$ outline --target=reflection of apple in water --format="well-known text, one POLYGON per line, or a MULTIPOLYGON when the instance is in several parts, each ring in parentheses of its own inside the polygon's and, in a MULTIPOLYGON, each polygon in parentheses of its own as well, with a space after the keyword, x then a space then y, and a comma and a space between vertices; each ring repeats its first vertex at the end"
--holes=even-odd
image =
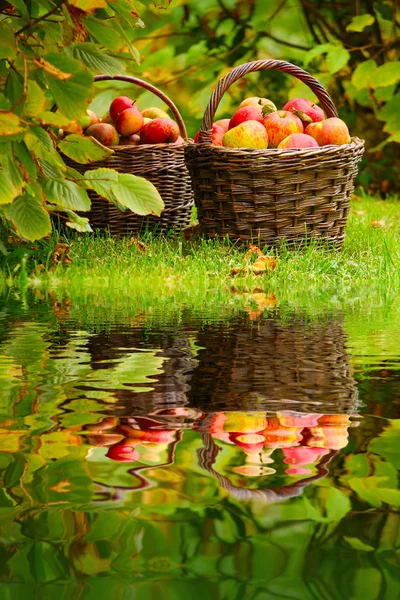
POLYGON ((244 433, 233 433, 233 432, 229 434, 229 440, 233 442, 243 450, 247 453, 258 453, 263 449, 265 440, 263 435, 254 433, 242 434, 244 433))
POLYGON ((329 449, 314 447, 290 447, 288 448, 283 448, 282 451, 285 457, 284 460, 285 463, 291 465, 300 465, 298 466, 310 465, 317 462, 325 455, 329 453, 329 449))
POLYGON ((113 446, 109 447, 106 456, 111 459, 120 462, 135 462, 140 459, 140 454, 135 448, 135 444, 133 444, 127 440, 123 440, 123 441, 113 446))
POLYGON ((285 427, 312 427, 317 426, 319 422, 318 419, 323 415, 319 414, 315 414, 299 413, 289 411, 287 412, 277 413, 276 415, 278 419, 280 424, 285 427))
POLYGON ((347 446, 348 440, 348 432, 347 427, 330 425, 319 427, 314 427, 309 430, 311 436, 307 441, 307 445, 312 447, 327 448, 334 450, 338 450, 347 446))

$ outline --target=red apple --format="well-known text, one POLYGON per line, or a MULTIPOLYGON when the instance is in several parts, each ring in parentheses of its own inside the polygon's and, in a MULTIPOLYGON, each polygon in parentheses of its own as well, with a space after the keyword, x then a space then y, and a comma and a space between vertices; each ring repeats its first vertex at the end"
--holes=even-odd
POLYGON ((120 462, 133 462, 137 461, 140 457, 140 453, 133 447, 137 444, 131 444, 133 443, 124 440, 117 444, 110 447, 109 448, 106 454, 107 457, 113 460, 120 462))
POLYGON ((111 124, 103 123, 97 123, 87 128, 85 132, 85 136, 91 136, 101 143, 103 145, 108 147, 111 146, 115 146, 119 144, 119 136, 115 128, 111 124))
MULTIPOLYGON (((222 146, 223 144, 223 138, 225 133, 224 129, 216 124, 212 124, 212 141, 211 143, 216 146, 222 146)), ((198 131, 195 136, 194 141, 196 143, 198 143, 199 135, 200 135, 200 131, 198 131)))
POLYGON ((318 147, 318 144, 314 138, 309 135, 302 133, 298 133, 296 134, 292 134, 287 137, 283 140, 282 140, 278 146, 279 149, 300 149, 305 148, 318 147))
POLYGON ((137 146, 140 144, 140 136, 136 134, 120 138, 119 146, 120 145, 137 146))
POLYGON ((351 142, 349 131, 347 125, 340 119, 336 117, 332 117, 316 123, 310 123, 306 128, 305 133, 313 137, 320 146, 331 145, 343 145, 351 142))
POLYGON ((125 96, 120 96, 113 100, 113 102, 111 103, 109 111, 111 119, 115 122, 121 113, 125 110, 132 107, 135 102, 129 98, 125 96))
POLYGON ((136 133, 143 127, 144 123, 144 119, 142 113, 138 109, 135 103, 132 107, 125 110, 120 114, 116 121, 116 128, 119 133, 124 137, 132 135, 136 133))
POLYGON ((230 119, 221 119, 213 123, 216 125, 220 127, 224 130, 224 134, 225 133, 228 131, 229 127, 230 119))
POLYGON ((264 149, 268 148, 268 135, 264 126, 258 121, 252 120, 248 120, 229 130, 223 137, 223 145, 232 148, 247 148, 264 149))
POLYGON ((282 141, 292 133, 303 133, 304 129, 301 120, 291 112, 282 110, 273 112, 264 118, 263 123, 268 134, 269 142, 270 147, 277 148, 281 141, 282 141))
POLYGON ((156 144, 174 142, 179 138, 179 128, 176 122, 169 118, 157 118, 143 126, 140 132, 141 144, 156 144))
POLYGON ((239 108, 230 120, 229 126, 229 130, 235 127, 248 120, 257 121, 261 123, 263 122, 263 116, 262 112, 261 107, 251 106, 247 106, 245 107, 239 108))
POLYGON ((294 112, 302 121, 305 128, 310 122, 317 122, 321 121, 325 119, 325 115, 322 109, 312 101, 302 98, 294 98, 286 103, 282 110, 294 112))
POLYGON ((277 110, 277 108, 273 102, 266 98, 256 97, 251 97, 244 99, 239 106, 239 108, 241 108, 249 106, 263 107, 265 106, 269 108, 271 113, 272 112, 277 110))

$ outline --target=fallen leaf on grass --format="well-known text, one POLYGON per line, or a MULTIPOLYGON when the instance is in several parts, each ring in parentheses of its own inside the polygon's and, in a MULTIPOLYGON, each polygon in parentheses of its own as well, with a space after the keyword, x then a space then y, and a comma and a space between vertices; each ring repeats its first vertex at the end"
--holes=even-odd
POLYGON ((364 210, 357 210, 353 209, 351 210, 352 214, 358 215, 362 215, 366 214, 366 211, 364 210))
POLYGON ((255 245, 250 245, 248 250, 245 255, 245 259, 248 260, 251 258, 252 254, 256 254, 259 257, 263 257, 264 255, 262 251, 255 245))
POLYGON ((247 274, 262 275, 266 273, 266 271, 273 271, 276 267, 277 263, 276 259, 272 256, 268 256, 262 255, 257 258, 255 262, 251 265, 246 266, 242 267, 234 267, 230 272, 230 276, 235 276, 241 274, 245 275, 247 274))
POLYGON ((186 241, 188 241, 199 236, 200 234, 200 224, 197 222, 193 223, 195 224, 190 225, 183 229, 183 234, 185 238, 186 241))
POLYGON ((135 246, 136 249, 141 253, 146 253, 147 251, 147 247, 145 243, 139 240, 133 236, 134 237, 131 237, 128 243, 128 247, 135 246))
POLYGON ((383 229, 385 228, 385 224, 384 220, 372 220, 371 222, 371 226, 374 228, 379 228, 383 229))
POLYGON ((72 263, 72 259, 69 255, 70 245, 61 243, 55 245, 55 247, 52 256, 52 261, 53 265, 51 266, 56 266, 61 263, 63 266, 67 266, 72 263))

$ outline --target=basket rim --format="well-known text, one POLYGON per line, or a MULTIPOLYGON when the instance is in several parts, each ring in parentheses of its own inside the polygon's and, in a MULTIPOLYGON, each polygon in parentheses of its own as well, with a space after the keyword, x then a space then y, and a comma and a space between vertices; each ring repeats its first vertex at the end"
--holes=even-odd
POLYGON ((114 151, 132 152, 136 152, 140 150, 144 150, 148 151, 155 150, 171 149, 175 151, 186 146, 192 142, 191 138, 177 144, 174 142, 154 144, 150 144, 128 145, 120 144, 115 146, 111 146, 110 149, 114 151))
POLYGON ((286 149, 270 148, 266 149, 244 148, 231 148, 224 146, 216 146, 209 142, 195 143, 189 140, 186 144, 186 146, 200 151, 204 149, 220 155, 237 155, 263 157, 276 157, 280 158, 298 156, 303 158, 319 156, 324 157, 328 155, 340 154, 345 150, 350 150, 355 151, 364 148, 365 141, 357 137, 351 137, 351 143, 339 145, 328 145, 310 148, 294 149, 286 149))

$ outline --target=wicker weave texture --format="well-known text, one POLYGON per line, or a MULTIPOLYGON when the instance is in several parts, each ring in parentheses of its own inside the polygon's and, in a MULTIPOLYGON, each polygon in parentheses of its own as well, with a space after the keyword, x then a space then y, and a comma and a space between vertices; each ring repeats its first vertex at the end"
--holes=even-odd
POLYGON ((234 69, 221 79, 213 93, 204 115, 198 144, 189 143, 185 150, 186 160, 190 172, 201 231, 206 236, 211 238, 228 236, 232 239, 246 242, 257 241, 271 247, 280 245, 283 241, 288 244, 307 243, 312 240, 320 240, 332 246, 340 247, 343 242, 350 198, 354 188, 354 180, 364 149, 364 141, 354 137, 349 145, 329 146, 299 150, 275 149, 260 150, 219 147, 211 144, 211 127, 218 106, 226 89, 248 72, 275 69, 294 75, 309 86, 318 97, 328 117, 336 116, 336 109, 328 94, 317 80, 308 73, 289 63, 271 60, 248 63, 234 69))
MULTIPOLYGON (((122 173, 129 173, 143 177, 155 185, 163 200, 165 207, 160 216, 138 216, 127 209, 124 213, 93 191, 88 191, 92 204, 91 212, 82 214, 88 216, 92 229, 107 230, 113 235, 123 235, 150 232, 163 235, 168 231, 183 229, 189 224, 194 203, 190 177, 185 162, 184 148, 188 144, 163 144, 136 146, 113 146, 114 153, 103 161, 82 165, 64 156, 66 163, 81 173, 98 168, 110 168, 122 173)), ((187 141, 187 132, 181 116, 176 106, 166 95, 153 85, 134 77, 119 75, 112 77, 105 75, 95 76, 95 81, 118 80, 128 82, 152 92, 167 104, 179 126, 181 137, 187 141)))

